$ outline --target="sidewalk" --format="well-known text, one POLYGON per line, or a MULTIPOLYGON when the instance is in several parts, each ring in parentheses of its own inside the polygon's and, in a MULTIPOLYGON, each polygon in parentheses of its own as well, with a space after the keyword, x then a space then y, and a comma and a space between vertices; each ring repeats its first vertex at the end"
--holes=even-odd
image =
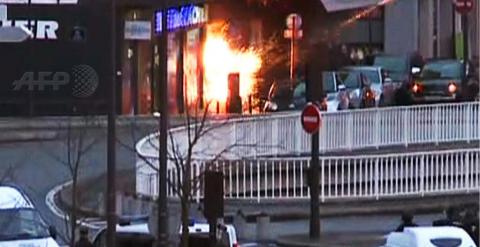
POLYGON ((282 236, 277 240, 277 244, 281 247, 353 247, 351 246, 360 247, 366 247, 381 246, 385 241, 384 235, 364 234, 349 233, 347 234, 325 234, 321 235, 320 239, 316 240, 311 240, 308 235, 298 235, 282 236))

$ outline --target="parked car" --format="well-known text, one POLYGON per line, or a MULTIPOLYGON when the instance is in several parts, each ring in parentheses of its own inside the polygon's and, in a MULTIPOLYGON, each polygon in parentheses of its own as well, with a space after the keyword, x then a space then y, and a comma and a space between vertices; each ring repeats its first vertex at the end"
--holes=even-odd
MULTIPOLYGON (((237 239, 236 231, 233 225, 225 224, 220 224, 217 228, 217 239, 219 246, 226 247, 240 247, 237 239)), ((199 241, 203 240, 207 240, 207 241, 203 241, 208 245, 208 238, 209 234, 210 226, 208 223, 200 222, 196 222, 195 220, 191 220, 188 230, 189 232, 190 239, 194 238, 198 239, 197 244, 191 245, 192 246, 200 247, 205 245, 199 245, 199 241)), ((182 234, 182 229, 180 225, 179 234, 182 234)))
POLYGON ((30 199, 17 187, 10 185, 0 185, 0 246, 34 246, 57 247, 59 246, 55 240, 57 233, 54 227, 48 227, 30 199))
MULTIPOLYGON (((148 221, 148 217, 140 217, 137 219, 133 218, 133 220, 120 220, 121 223, 116 227, 116 247, 150 247, 154 246, 155 237, 150 231, 147 221, 148 221)), ((191 220, 189 227, 189 240, 190 246, 195 247, 209 246, 209 224, 198 222, 191 220)), ((238 247, 237 235, 233 225, 221 225, 218 230, 221 235, 220 240, 222 246, 229 247, 238 247)), ((92 244, 96 247, 102 247, 106 246, 106 226, 97 232, 93 238, 92 244)), ((178 233, 182 233, 181 227, 178 233)))
POLYGON ((264 106, 264 112, 273 112, 290 110, 294 110, 295 106, 292 100, 294 88, 292 86, 292 82, 288 80, 284 81, 276 81, 271 85, 267 99, 264 106))
POLYGON ((380 67, 370 66, 349 66, 341 69, 341 71, 337 72, 337 84, 340 83, 344 85, 349 92, 350 96, 350 103, 352 106, 352 108, 363 108, 364 104, 365 92, 364 90, 365 88, 363 84, 367 83, 370 90, 371 96, 368 97, 374 99, 374 106, 378 106, 383 105, 385 100, 383 94, 383 79, 382 75, 383 71, 380 67))
POLYGON ((384 98, 383 105, 387 106, 400 105, 404 105, 406 101, 410 102, 410 100, 400 99, 411 96, 404 96, 405 92, 408 93, 408 84, 412 81, 413 77, 419 73, 425 64, 422 56, 418 53, 413 53, 409 55, 399 55, 401 56, 383 54, 375 56, 373 66, 377 66, 382 68, 384 72, 383 75, 384 82, 383 83, 383 92, 384 98))
POLYGON ((465 77, 464 67, 463 63, 457 60, 447 59, 442 60, 433 60, 426 63, 421 72, 414 80, 410 86, 410 90, 414 103, 443 102, 449 102, 462 100, 462 81, 465 77))
POLYGON ((385 245, 382 247, 476 247, 476 245, 468 234, 461 228, 450 226, 443 226, 441 227, 417 227, 405 228, 403 232, 393 232, 388 235, 385 245))
MULTIPOLYGON (((307 104, 306 97, 306 82, 302 81, 297 81, 293 83, 289 81, 283 81, 281 82, 274 82, 270 88, 268 98, 265 103, 263 110, 266 112, 272 112, 294 110, 301 110, 307 104)), ((326 110, 326 106, 325 102, 321 102, 322 104, 322 110, 326 110)))

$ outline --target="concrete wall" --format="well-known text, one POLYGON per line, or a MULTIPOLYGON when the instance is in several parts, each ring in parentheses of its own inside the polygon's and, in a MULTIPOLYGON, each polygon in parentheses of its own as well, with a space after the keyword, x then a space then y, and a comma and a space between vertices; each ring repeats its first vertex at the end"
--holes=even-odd
POLYGON ((425 57, 432 57, 434 53, 433 48, 433 8, 434 0, 419 0, 418 10, 419 30, 418 28, 419 36, 418 40, 419 44, 419 50, 421 54, 425 57))
POLYGON ((418 30, 419 26, 418 19, 418 1, 422 2, 428 0, 402 0, 400 1, 395 1, 385 7, 385 52, 389 54, 406 54, 418 50, 418 30))

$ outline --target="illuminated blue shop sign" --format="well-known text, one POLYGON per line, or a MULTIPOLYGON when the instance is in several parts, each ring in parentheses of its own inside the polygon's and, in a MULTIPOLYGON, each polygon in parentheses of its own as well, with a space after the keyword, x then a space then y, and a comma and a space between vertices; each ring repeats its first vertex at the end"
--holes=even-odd
MULTIPOLYGON (((207 22, 207 16, 205 8, 193 5, 188 5, 180 8, 171 8, 167 10, 167 29, 170 31, 181 28, 185 28, 187 27, 205 23, 207 22)), ((162 33, 162 19, 163 11, 155 11, 155 33, 162 33)))

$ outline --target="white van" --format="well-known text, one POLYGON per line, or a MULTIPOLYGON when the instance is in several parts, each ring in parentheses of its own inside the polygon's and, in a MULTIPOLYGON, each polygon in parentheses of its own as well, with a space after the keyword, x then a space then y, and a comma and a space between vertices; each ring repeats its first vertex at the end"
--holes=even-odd
POLYGON ((52 227, 48 227, 37 211, 29 198, 17 188, 13 186, 0 185, 0 247, 38 246, 47 247, 58 247, 58 245, 55 241, 56 235, 56 230, 52 227))
POLYGON ((393 232, 388 235, 386 243, 383 247, 477 247, 474 242, 466 232, 461 228, 450 226, 444 226, 440 227, 406 227, 403 232, 393 232))

